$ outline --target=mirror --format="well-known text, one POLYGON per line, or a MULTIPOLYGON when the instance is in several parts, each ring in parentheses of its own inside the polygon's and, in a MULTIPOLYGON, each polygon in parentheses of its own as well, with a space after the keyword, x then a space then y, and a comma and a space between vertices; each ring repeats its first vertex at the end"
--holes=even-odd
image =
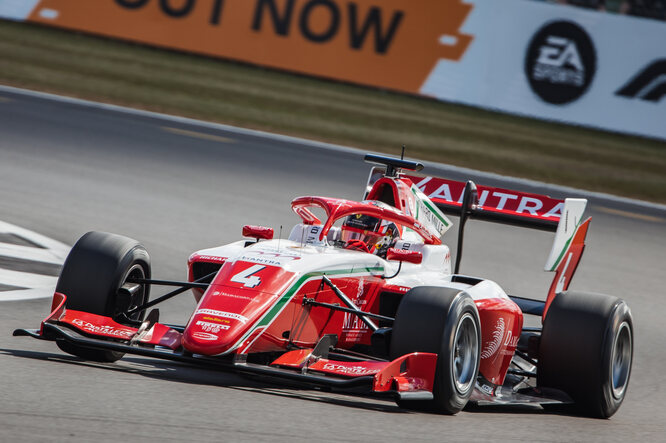
POLYGON ((257 239, 257 240, 262 239, 269 240, 273 238, 274 232, 273 228, 266 227, 260 226, 249 225, 245 225, 242 229, 242 235, 245 237, 249 237, 257 239))
POLYGON ((393 248, 389 248, 387 254, 387 260, 392 261, 407 262, 416 264, 420 264, 423 260, 423 256, 421 252, 415 251, 405 250, 393 248))

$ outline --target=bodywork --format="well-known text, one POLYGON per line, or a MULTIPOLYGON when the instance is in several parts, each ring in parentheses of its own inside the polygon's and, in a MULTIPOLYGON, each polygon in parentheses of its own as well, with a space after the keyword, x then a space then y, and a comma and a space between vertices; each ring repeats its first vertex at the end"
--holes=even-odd
POLYGON ((402 399, 431 399, 437 354, 417 352, 389 359, 386 345, 387 333, 402 297, 418 285, 453 288, 470 294, 479 312, 482 340, 479 376, 472 402, 554 402, 567 401, 560 395, 543 396, 530 383, 535 368, 530 356, 529 329, 523 328, 524 314, 544 316, 554 296, 567 288, 583 250, 589 220, 582 220, 585 200, 563 200, 483 186, 463 198, 467 184, 433 177, 409 176, 389 169, 371 171, 363 202, 314 196, 298 197, 292 201, 292 209, 300 218, 287 239, 272 239, 272 230, 251 226, 243 233, 252 238, 195 252, 188 257, 188 276, 197 305, 184 326, 160 324, 157 313, 148 316, 143 323, 130 326, 108 317, 67 309, 67 294, 55 293, 51 313, 37 330, 19 329, 14 335, 29 335, 40 339, 69 341, 81 345, 213 366, 224 369, 296 380, 307 384, 358 393, 389 395, 402 399), (439 238, 453 225, 444 212, 465 216, 554 231, 556 235, 546 269, 556 274, 545 302, 510 296, 494 281, 452 272, 452 252, 439 238), (346 249, 340 244, 337 222, 358 212, 398 223, 402 232, 393 249, 418 254, 417 264, 408 260, 392 261, 374 254, 346 249), (323 221, 314 212, 323 212, 326 217, 323 221))

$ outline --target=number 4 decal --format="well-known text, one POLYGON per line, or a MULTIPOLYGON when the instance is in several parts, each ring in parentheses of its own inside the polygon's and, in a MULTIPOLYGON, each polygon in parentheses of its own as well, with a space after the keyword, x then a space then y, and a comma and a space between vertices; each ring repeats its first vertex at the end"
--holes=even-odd
POLYGON ((242 283, 244 287, 252 288, 256 287, 261 283, 261 279, 257 276, 252 275, 262 270, 267 266, 261 265, 254 265, 234 275, 230 280, 231 282, 242 283))

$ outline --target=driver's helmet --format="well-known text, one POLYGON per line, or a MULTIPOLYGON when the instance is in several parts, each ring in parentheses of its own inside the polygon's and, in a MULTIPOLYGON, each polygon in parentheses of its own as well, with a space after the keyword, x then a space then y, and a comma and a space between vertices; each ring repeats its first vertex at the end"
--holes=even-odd
POLYGON ((361 214, 355 214, 347 217, 344 222, 341 228, 341 240, 347 245, 364 243, 367 248, 368 252, 382 256, 385 256, 388 249, 393 246, 398 239, 400 234, 397 225, 392 222, 388 222, 372 216, 361 214))

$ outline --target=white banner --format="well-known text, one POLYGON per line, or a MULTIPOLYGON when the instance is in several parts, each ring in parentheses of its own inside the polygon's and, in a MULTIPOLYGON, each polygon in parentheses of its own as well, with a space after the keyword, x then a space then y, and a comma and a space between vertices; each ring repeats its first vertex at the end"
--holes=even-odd
POLYGON ((523 0, 470 0, 474 6, 461 31, 473 36, 473 41, 460 61, 440 60, 419 92, 439 99, 546 119, 622 132, 666 139, 666 23, 659 21, 523 0))

